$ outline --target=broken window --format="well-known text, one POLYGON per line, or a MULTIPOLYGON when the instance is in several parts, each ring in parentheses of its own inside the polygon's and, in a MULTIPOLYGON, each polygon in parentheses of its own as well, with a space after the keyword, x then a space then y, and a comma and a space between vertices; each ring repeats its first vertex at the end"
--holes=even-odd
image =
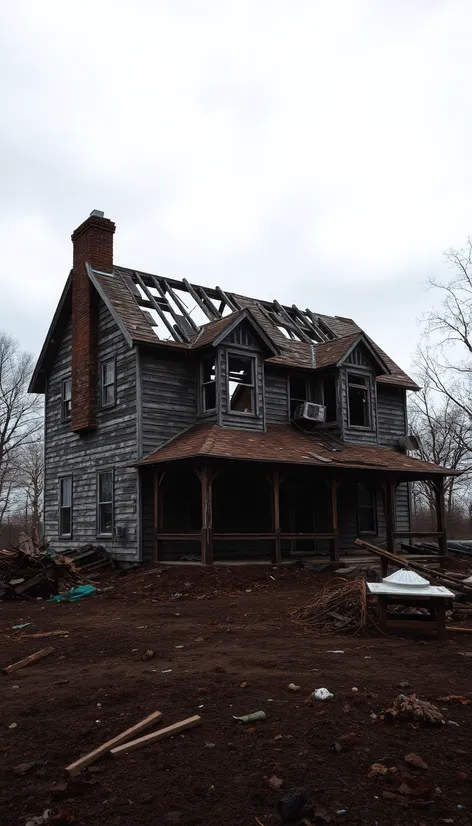
POLYGON ((203 359, 202 366, 202 411, 208 411, 216 409, 216 358, 214 354, 210 354, 203 359))
POLYGON ((230 354, 228 357, 228 380, 229 410, 247 413, 255 413, 255 390, 254 386, 255 366, 255 358, 230 354))
POLYGON ((114 357, 101 362, 100 382, 101 390, 101 408, 114 406, 115 402, 115 361, 114 357))
POLYGON ((333 423, 337 421, 337 401, 336 378, 334 374, 326 375, 322 380, 322 389, 323 403, 326 408, 326 423, 333 423))
POLYGON ((113 531, 113 470, 103 471, 98 473, 98 491, 97 514, 97 534, 101 536, 112 535, 113 531))
POLYGON ((357 488, 358 531, 361 534, 377 534, 377 519, 376 492, 374 487, 363 483, 358 483, 357 488))
POLYGON ((71 417, 72 399, 72 380, 70 376, 62 380, 61 393, 61 421, 64 422, 70 421, 71 417))
POLYGON ((72 476, 61 477, 59 481, 59 535, 70 537, 72 536, 72 476))
POLYGON ((289 380, 290 406, 291 419, 293 419, 297 407, 310 399, 310 390, 309 383, 306 377, 302 375, 290 375, 289 380))
POLYGON ((356 373, 347 373, 348 393, 348 418, 350 427, 362 427, 369 428, 371 424, 370 397, 370 379, 368 376, 356 373))

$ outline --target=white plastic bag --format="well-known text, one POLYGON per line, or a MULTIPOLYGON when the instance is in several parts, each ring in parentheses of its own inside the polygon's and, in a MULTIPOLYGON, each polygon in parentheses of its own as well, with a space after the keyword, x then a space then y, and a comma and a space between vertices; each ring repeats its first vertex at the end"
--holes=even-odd
POLYGON ((320 700, 326 700, 331 699, 334 695, 326 688, 322 687, 315 690, 311 695, 313 699, 320 700))

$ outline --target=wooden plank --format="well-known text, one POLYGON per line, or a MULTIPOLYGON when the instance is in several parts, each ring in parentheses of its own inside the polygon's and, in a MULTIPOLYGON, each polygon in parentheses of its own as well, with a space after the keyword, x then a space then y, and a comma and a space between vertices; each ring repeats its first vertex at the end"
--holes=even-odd
POLYGON ((428 532, 416 531, 395 531, 393 535, 397 538, 410 538, 433 537, 437 537, 442 536, 442 532, 432 531, 428 532))
POLYGON ((160 730, 131 741, 112 749, 110 753, 115 757, 117 757, 167 738, 179 733, 185 730, 196 726, 201 723, 201 717, 196 715, 160 730))
POLYGON ((135 735, 149 728, 160 720, 162 716, 162 712, 156 711, 135 725, 122 732, 122 733, 100 745, 98 748, 80 758, 65 768, 68 773, 72 777, 78 774, 84 769, 112 749, 130 740, 135 735))
POLYGON ((3 673, 8 674, 21 669, 40 660, 41 659, 48 656, 53 653, 56 649, 51 646, 34 653, 23 659, 3 669, 3 673))

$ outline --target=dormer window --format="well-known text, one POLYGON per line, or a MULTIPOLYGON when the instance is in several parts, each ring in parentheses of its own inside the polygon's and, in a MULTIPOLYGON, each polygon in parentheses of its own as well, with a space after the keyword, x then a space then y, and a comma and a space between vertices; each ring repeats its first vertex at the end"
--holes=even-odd
POLYGON ((354 427, 371 428, 371 409, 370 400, 371 396, 370 389, 370 377, 363 374, 349 372, 347 375, 348 407, 348 415, 349 427, 354 427))
POLYGON ((243 356, 229 353, 228 356, 228 389, 229 407, 230 411, 251 414, 256 414, 255 401, 255 357, 243 356))
POLYGON ((210 354, 203 359, 202 366, 202 411, 205 412, 213 410, 216 408, 216 359, 214 354, 210 354))

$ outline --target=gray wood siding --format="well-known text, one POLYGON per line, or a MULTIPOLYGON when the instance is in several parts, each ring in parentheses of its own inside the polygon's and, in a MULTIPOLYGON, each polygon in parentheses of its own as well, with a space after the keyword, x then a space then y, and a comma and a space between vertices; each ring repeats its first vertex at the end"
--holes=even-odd
POLYGON ((389 447, 394 446, 398 443, 398 439, 405 435, 407 431, 407 421, 406 392, 402 388, 388 387, 378 383, 377 388, 378 432, 378 439, 380 445, 389 447))
POLYGON ((351 368, 341 368, 339 377, 340 381, 340 393, 341 415, 342 427, 344 440, 348 443, 373 444, 377 444, 377 415, 376 392, 376 381, 374 373, 369 371, 356 369, 363 374, 370 376, 371 426, 369 429, 349 427, 348 408, 347 377, 347 373, 356 371, 355 365, 351 368))
POLYGON ((288 379, 286 374, 272 369, 266 365, 265 368, 265 393, 266 419, 268 423, 279 423, 284 424, 290 422, 289 409, 288 384, 288 379))
POLYGON ((140 393, 142 405, 140 429, 141 433, 141 455, 145 456, 196 422, 196 386, 197 366, 192 362, 167 356, 147 354, 143 352, 140 356, 140 393))
MULTIPOLYGON (((256 357, 255 380, 255 390, 257 411, 256 415, 243 413, 229 410, 227 371, 227 350, 224 346, 218 349, 218 365, 220 394, 219 417, 219 425, 239 429, 260 431, 265 429, 264 363, 260 355, 253 352, 241 351, 241 355, 250 355, 256 357)), ((229 352, 239 353, 236 349, 230 348, 229 352)))
POLYGON ((136 560, 138 556, 137 509, 137 471, 129 466, 137 457, 136 424, 136 351, 129 347, 105 305, 100 301, 98 336, 98 359, 114 356, 116 360, 116 406, 97 411, 97 429, 81 435, 72 432, 69 423, 61 423, 61 380, 71 374, 71 322, 67 327, 49 375, 45 401, 45 483, 44 506, 45 533, 55 552, 86 543, 100 543, 115 557, 122 560, 136 560), (114 468, 114 537, 97 539, 96 516, 96 499, 97 471, 114 468), (72 538, 58 537, 58 480, 61 475, 73 475, 72 538), (126 530, 126 537, 118 538, 116 529, 126 530))

